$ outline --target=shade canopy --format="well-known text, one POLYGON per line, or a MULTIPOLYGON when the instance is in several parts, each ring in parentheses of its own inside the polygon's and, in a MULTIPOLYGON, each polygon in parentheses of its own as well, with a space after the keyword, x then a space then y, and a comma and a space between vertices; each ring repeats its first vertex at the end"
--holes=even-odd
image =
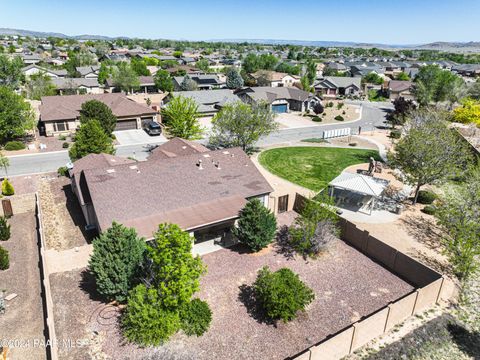
POLYGON ((346 190, 359 193, 376 197, 379 197, 387 186, 389 182, 386 180, 380 179, 365 175, 345 172, 343 172, 328 184, 332 187, 346 190))

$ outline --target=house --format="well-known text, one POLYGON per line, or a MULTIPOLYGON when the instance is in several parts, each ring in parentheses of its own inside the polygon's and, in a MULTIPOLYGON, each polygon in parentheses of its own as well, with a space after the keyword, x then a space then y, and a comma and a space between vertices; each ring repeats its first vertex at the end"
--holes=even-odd
POLYGON ((41 67, 37 65, 32 64, 27 66, 23 68, 22 69, 23 74, 28 78, 29 76, 37 74, 42 73, 52 78, 62 78, 67 76, 67 71, 64 69, 56 69, 54 70, 41 67))
POLYGON ((60 95, 83 94, 99 94, 103 93, 103 89, 100 86, 96 78, 53 78, 52 81, 60 95))
MULTIPOLYGON (((139 85, 138 89, 135 89, 134 93, 157 93, 158 91, 155 84, 154 77, 152 76, 139 76, 138 79, 139 81, 139 85)), ((108 78, 105 82, 105 87, 106 91, 110 93, 121 92, 121 89, 115 86, 115 85, 112 78, 108 78)))
POLYGON ((89 79, 92 78, 98 79, 98 75, 100 68, 100 66, 96 65, 92 66, 88 66, 76 67, 76 71, 80 74, 80 77, 89 79))
POLYGON ((384 92, 392 101, 400 97, 402 97, 407 100, 413 100, 414 96, 412 90, 414 83, 410 81, 390 80, 384 84, 383 89, 384 92))
MULTIPOLYGON (((218 75, 214 74, 207 74, 203 75, 188 75, 197 85, 199 90, 209 90, 222 88, 226 88, 226 82, 221 80, 218 75)), ((181 91, 181 85, 184 79, 184 76, 174 76, 173 79, 174 87, 176 91, 181 91)))
POLYGON ((251 104, 256 104, 264 102, 270 105, 273 112, 280 113, 286 113, 292 111, 304 112, 313 109, 313 106, 321 101, 318 97, 307 92, 294 87, 248 87, 237 91, 236 93, 242 101, 251 104))
POLYGON ((25 65, 34 65, 39 63, 42 61, 42 57, 38 54, 21 54, 22 61, 23 61, 25 65))
POLYGON ((158 147, 154 151, 165 155, 150 158, 146 161, 134 163, 123 158, 99 154, 92 154, 75 162, 71 171, 71 185, 82 208, 83 213, 88 226, 102 232, 108 229, 114 221, 135 229, 140 236, 151 240, 160 223, 175 223, 192 235, 196 244, 208 241, 215 244, 229 245, 234 242, 230 231, 241 211, 249 199, 258 198, 267 208, 269 204, 269 195, 273 190, 245 152, 239 148, 211 151, 199 145, 179 139, 174 139, 158 147))
POLYGON ((470 77, 476 77, 480 76, 480 64, 460 64, 452 66, 452 70, 453 72, 463 76, 470 77))
POLYGON ((170 94, 165 98, 164 103, 165 107, 173 96, 181 96, 193 99, 198 106, 198 111, 201 117, 212 116, 216 114, 224 105, 234 103, 240 101, 240 98, 234 94, 232 90, 226 89, 217 89, 213 90, 207 90, 187 91, 175 92, 170 94))
POLYGON ((292 87, 296 83, 300 83, 300 77, 284 73, 266 70, 260 70, 256 72, 251 74, 250 73, 251 78, 255 80, 256 84, 259 86, 282 87, 292 87))
POLYGON ((346 77, 326 76, 313 85, 316 93, 321 96, 330 97, 343 96, 347 95, 354 96, 359 95, 361 91, 361 78, 357 77, 346 77))
POLYGON ((48 136, 58 135, 64 133, 72 133, 79 127, 80 123, 79 119, 80 115, 81 105, 85 102, 91 100, 97 100, 106 104, 117 118, 116 130, 142 129, 142 123, 157 119, 157 112, 146 105, 140 104, 128 98, 122 93, 104 94, 69 95, 61 96, 46 96, 41 98, 41 104, 39 108, 40 114, 40 119, 39 124, 40 132, 48 136))

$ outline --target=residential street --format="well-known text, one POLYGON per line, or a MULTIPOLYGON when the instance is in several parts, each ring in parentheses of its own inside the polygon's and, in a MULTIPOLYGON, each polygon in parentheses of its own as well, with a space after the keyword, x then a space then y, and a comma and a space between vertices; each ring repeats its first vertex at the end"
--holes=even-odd
MULTIPOLYGON (((306 138, 321 137, 324 130, 338 129, 342 128, 351 127, 355 134, 360 126, 364 131, 371 130, 373 126, 382 126, 385 119, 386 109, 394 109, 390 103, 376 103, 361 101, 363 102, 352 102, 363 106, 362 114, 362 118, 356 121, 343 124, 318 125, 306 128, 292 129, 284 129, 261 140, 258 144, 260 146, 265 146, 301 140, 306 138)), ((65 165, 69 162, 68 151, 59 151, 57 152, 51 152, 10 156, 10 164, 8 171, 8 176, 36 174, 56 171, 60 167, 65 165)), ((134 145, 123 145, 117 146, 117 155, 127 157, 131 156, 139 160, 145 160, 148 154, 148 144, 138 144, 134 145)), ((3 169, 0 172, 0 176, 5 176, 3 169)))

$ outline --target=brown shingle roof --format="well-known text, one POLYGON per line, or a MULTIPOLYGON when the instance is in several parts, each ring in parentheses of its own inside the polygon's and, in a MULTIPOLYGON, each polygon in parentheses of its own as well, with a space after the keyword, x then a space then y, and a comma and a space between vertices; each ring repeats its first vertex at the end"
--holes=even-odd
POLYGON ((214 222, 222 220, 238 213, 243 206, 238 199, 247 199, 251 197, 269 193, 274 191, 246 154, 239 148, 213 151, 157 160, 140 162, 135 165, 119 165, 109 170, 105 168, 89 169, 84 171, 85 180, 98 220, 100 231, 107 229, 113 221, 134 224, 142 230, 142 234, 152 234, 159 223, 167 221, 180 221, 183 228, 190 229, 200 226, 202 221, 214 222), (197 164, 201 160, 201 169, 197 164), (198 214, 199 211, 206 214, 198 214))
POLYGON ((210 150, 201 144, 176 137, 165 143, 160 145, 152 151, 151 155, 149 156, 149 160, 156 160, 164 158, 170 158, 180 156, 188 155, 205 152, 210 150))
POLYGON ((157 112, 145 105, 140 104, 126 97, 126 95, 121 93, 107 93, 103 94, 70 95, 58 96, 46 96, 41 98, 42 103, 40 107, 40 117, 42 121, 69 120, 77 119, 80 115, 81 105, 85 102, 91 100, 97 100, 102 102, 109 106, 115 116, 120 117, 135 117, 143 115, 153 115, 157 112))
POLYGON ((408 90, 412 88, 413 84, 413 82, 409 81, 394 80, 390 80, 388 86, 390 91, 397 92, 407 91, 408 90))

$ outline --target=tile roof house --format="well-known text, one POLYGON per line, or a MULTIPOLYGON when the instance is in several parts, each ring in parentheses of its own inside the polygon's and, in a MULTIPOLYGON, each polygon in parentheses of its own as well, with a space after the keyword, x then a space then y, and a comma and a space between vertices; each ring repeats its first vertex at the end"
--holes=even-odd
POLYGON ((322 96, 329 97, 335 97, 341 95, 358 95, 361 91, 361 79, 358 77, 344 77, 330 76, 326 76, 314 84, 314 86, 316 93, 322 96))
POLYGON ((72 171, 72 187, 82 207, 88 226, 95 228, 100 232, 105 231, 115 221, 136 229, 139 235, 150 239, 160 223, 174 223, 195 235, 196 242, 212 238, 212 234, 222 238, 227 235, 248 199, 259 198, 267 207, 269 194, 274 191, 246 154, 239 148, 224 150, 209 151, 201 146, 195 149, 193 144, 180 139, 174 139, 154 150, 164 155, 160 156, 153 155, 147 161, 132 163, 117 157, 110 157, 99 158, 104 155, 91 155, 74 163, 72 171))
POLYGON ((264 102, 269 103, 273 112, 280 113, 284 113, 292 111, 298 111, 303 112, 312 109, 315 104, 321 101, 318 97, 295 87, 248 87, 235 92, 244 102, 254 104, 264 102))
POLYGON ((141 129, 142 123, 153 120, 156 122, 157 112, 146 105, 140 104, 128 98, 122 93, 109 94, 104 94, 68 95, 62 96, 46 96, 41 98, 42 103, 39 108, 40 112, 40 131, 48 136, 74 132, 80 124, 79 120, 81 107, 84 102, 91 100, 97 100, 106 104, 117 118, 117 123, 116 130, 141 129))

